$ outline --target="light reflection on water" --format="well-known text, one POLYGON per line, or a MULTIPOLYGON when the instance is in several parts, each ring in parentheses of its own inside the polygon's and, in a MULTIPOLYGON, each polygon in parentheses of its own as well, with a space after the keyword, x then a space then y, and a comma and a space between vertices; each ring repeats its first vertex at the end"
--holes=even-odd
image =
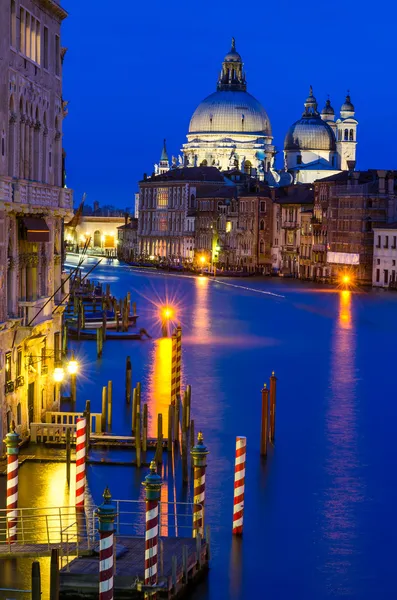
POLYGON ((339 313, 335 323, 332 342, 332 350, 330 391, 325 419, 325 433, 328 452, 325 468, 329 487, 325 490, 323 516, 321 524, 324 537, 328 542, 328 554, 323 567, 328 576, 328 587, 342 595, 350 594, 352 590, 350 586, 349 577, 354 566, 354 556, 357 546, 357 538, 359 534, 355 505, 363 500, 364 490, 363 482, 359 474, 358 427, 358 399, 356 393, 357 372, 355 364, 356 360, 356 325, 352 308, 352 292, 343 290, 339 294, 339 313))

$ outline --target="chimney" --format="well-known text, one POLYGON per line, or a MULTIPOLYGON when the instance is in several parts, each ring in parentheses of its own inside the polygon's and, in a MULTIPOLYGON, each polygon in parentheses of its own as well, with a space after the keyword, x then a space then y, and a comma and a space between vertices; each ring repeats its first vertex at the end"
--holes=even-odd
POLYGON ((144 173, 143 176, 143 180, 146 181, 147 179, 147 173, 144 173))
POLYGON ((127 226, 128 222, 128 213, 126 212, 125 211, 124 216, 125 226, 127 226))
POLYGON ((378 170, 377 173, 379 180, 378 184, 379 194, 385 194, 385 183, 386 171, 382 170, 378 170))

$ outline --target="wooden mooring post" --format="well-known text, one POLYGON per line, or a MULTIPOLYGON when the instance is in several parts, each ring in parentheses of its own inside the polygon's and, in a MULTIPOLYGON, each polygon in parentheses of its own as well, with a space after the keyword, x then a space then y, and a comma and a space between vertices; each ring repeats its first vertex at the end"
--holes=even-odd
POLYGON ((107 412, 108 422, 108 432, 110 432, 112 428, 112 381, 110 380, 108 381, 107 392, 107 402, 108 408, 107 412))
POLYGON ((155 457, 155 461, 157 464, 163 462, 163 436, 162 419, 162 415, 163 414, 159 413, 157 419, 157 441, 155 457))
POLYGON ((50 600, 59 600, 60 587, 59 564, 59 549, 53 548, 51 552, 50 575, 50 600))
POLYGON ((103 329, 99 327, 99 328, 96 329, 96 333, 97 351, 97 356, 98 358, 102 357, 103 345, 103 329))
POLYGON ((270 380, 270 424, 269 439, 271 443, 274 443, 275 437, 276 415, 276 385, 277 379, 273 370, 270 380))
POLYGON ((107 404, 107 386, 103 386, 102 391, 102 401, 101 422, 101 431, 102 433, 106 432, 106 428, 107 404))
POLYGON ((130 356, 127 356, 126 363, 126 400, 127 404, 129 404, 131 400, 131 396, 132 374, 132 366, 130 356))
POLYGON ((142 442, 142 450, 145 454, 145 459, 146 457, 147 445, 148 423, 148 406, 146 402, 143 406, 143 413, 142 442))
POLYGON ((174 411, 174 407, 171 403, 168 408, 168 438, 167 451, 170 452, 172 451, 173 433, 174 411))
POLYGON ((70 486, 70 474, 71 452, 71 431, 69 427, 66 430, 66 473, 67 485, 70 486))
POLYGON ((262 392, 262 404, 261 427, 260 452, 263 457, 267 455, 268 428, 268 421, 269 401, 268 403, 269 395, 269 391, 265 383, 262 392))
POLYGON ((41 581, 40 564, 37 560, 32 563, 31 578, 31 596, 32 600, 41 600, 41 581))
POLYGON ((90 400, 87 400, 85 409, 84 413, 86 420, 86 451, 88 457, 88 451, 90 446, 91 424, 91 415, 90 400))
POLYGON ((136 451, 136 456, 137 468, 141 467, 141 425, 140 410, 140 406, 141 405, 137 404, 136 423, 135 443, 136 451))

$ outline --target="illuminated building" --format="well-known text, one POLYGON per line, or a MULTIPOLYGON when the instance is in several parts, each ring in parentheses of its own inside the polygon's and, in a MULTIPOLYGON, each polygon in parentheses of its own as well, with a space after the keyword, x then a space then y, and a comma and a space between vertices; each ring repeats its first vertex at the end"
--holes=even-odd
POLYGON ((392 288, 397 289, 397 222, 374 228, 373 263, 372 285, 376 287, 392 288))
POLYGON ((247 92, 247 85, 241 56, 236 50, 234 38, 233 37, 231 50, 225 55, 216 91, 202 101, 195 110, 191 119, 187 136, 188 141, 183 145, 184 162, 186 166, 213 166, 223 171, 234 168, 254 174, 260 179, 264 179, 264 173, 273 167, 275 149, 272 143, 273 138, 269 117, 260 102, 247 92))
POLYGON ((318 106, 311 87, 310 92, 304 104, 305 108, 301 118, 290 127, 285 138, 284 147, 284 155, 285 169, 293 175, 295 183, 310 183, 316 180, 353 168, 356 161, 357 127, 358 123, 354 116, 356 111, 348 94, 340 110, 340 117, 335 121, 335 113, 328 99, 321 113, 317 111, 318 106))
POLYGON ((373 257, 374 229, 397 221, 397 171, 369 170, 367 171, 346 171, 315 182, 315 198, 313 227, 314 243, 318 249, 319 258, 313 271, 313 277, 337 278, 340 271, 347 268, 353 272, 356 282, 371 285, 373 276, 373 257))
POLYGON ((139 182, 140 196, 138 233, 139 251, 140 256, 161 258, 171 260, 193 260, 195 243, 195 222, 197 205, 196 198, 199 190, 217 188, 224 183, 224 177, 217 168, 205 167, 172 169, 164 173, 152 176, 139 182))
POLYGON ((34 421, 41 421, 46 411, 59 408, 58 400, 55 395, 52 374, 55 364, 60 358, 61 343, 62 293, 62 285, 63 219, 72 215, 72 192, 65 187, 62 141, 62 122, 67 113, 67 104, 62 98, 62 64, 66 49, 61 46, 60 32, 62 20, 68 15, 55 0, 27 0, 23 4, 18 0, 7 0, 2 4, 0 24, 0 84, 2 91, 0 95, 0 391, 0 437, 2 441, 12 420, 16 423, 18 433, 25 437, 29 434, 29 424, 34 421))
POLYGON ((109 252, 113 254, 116 252, 118 236, 117 232, 119 227, 125 224, 125 216, 81 216, 73 227, 65 227, 65 238, 69 246, 76 246, 83 248, 87 240, 89 240, 89 244, 88 248, 92 251, 98 253, 109 252))
POLYGON ((131 261, 138 255, 138 239, 137 235, 138 231, 138 219, 134 218, 128 219, 127 216, 125 224, 117 228, 118 233, 117 248, 117 255, 120 260, 131 261))

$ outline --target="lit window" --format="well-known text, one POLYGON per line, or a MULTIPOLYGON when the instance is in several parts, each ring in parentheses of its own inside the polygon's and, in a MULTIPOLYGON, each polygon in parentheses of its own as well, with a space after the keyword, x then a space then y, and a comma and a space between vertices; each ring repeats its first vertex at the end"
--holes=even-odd
POLYGON ((169 189, 167 188, 158 188, 157 191, 157 207, 167 207, 168 205, 169 189))
POLYGON ((35 63, 40 64, 41 62, 41 31, 40 22, 36 18, 23 8, 20 8, 20 52, 35 63))

